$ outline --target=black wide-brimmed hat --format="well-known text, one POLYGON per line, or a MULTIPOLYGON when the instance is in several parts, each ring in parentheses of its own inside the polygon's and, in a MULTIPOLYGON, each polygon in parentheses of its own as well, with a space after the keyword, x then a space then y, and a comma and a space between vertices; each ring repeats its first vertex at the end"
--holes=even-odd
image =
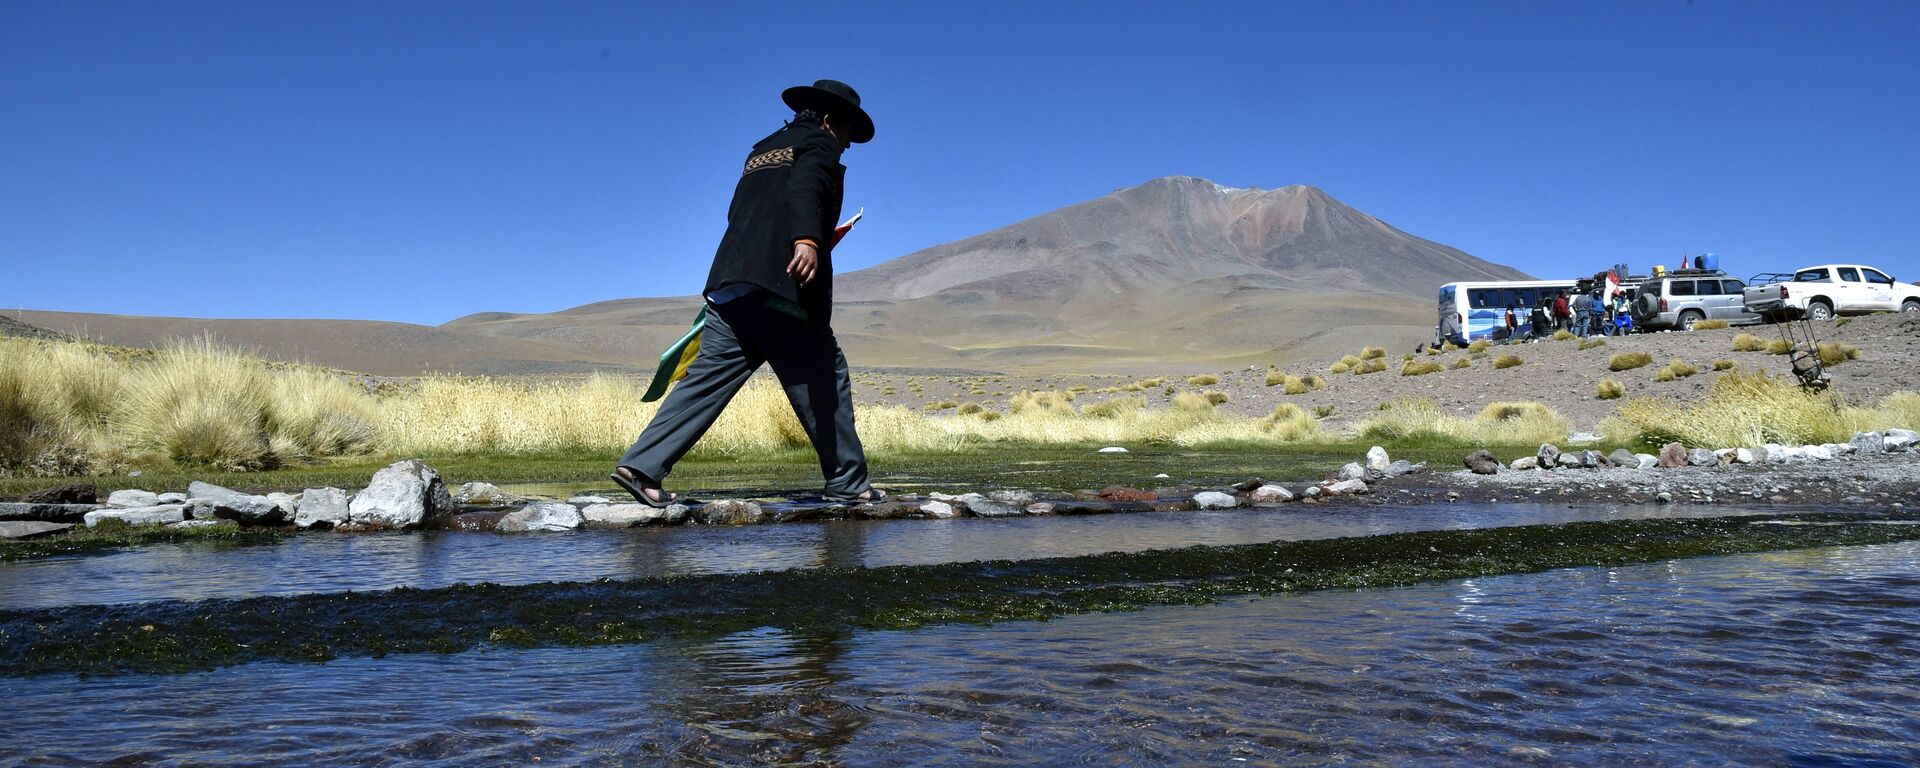
POLYGON ((786 89, 782 94, 783 101, 796 112, 809 109, 847 122, 851 143, 865 143, 873 138, 875 131, 872 119, 860 106, 860 98, 856 91, 846 84, 835 80, 822 79, 817 81, 811 86, 797 86, 786 89))

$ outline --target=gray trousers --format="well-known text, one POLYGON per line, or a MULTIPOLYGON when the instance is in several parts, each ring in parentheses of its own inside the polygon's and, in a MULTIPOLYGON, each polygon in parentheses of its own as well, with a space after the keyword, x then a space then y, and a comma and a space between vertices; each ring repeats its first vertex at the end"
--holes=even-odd
POLYGON ((763 294, 755 293, 707 308, 707 320, 697 355, 685 376, 667 395, 659 410, 618 464, 659 484, 720 415, 725 407, 763 362, 770 363, 817 454, 828 494, 858 494, 870 488, 864 451, 855 430, 851 387, 846 360, 830 327, 825 324, 805 322, 766 308, 763 294))

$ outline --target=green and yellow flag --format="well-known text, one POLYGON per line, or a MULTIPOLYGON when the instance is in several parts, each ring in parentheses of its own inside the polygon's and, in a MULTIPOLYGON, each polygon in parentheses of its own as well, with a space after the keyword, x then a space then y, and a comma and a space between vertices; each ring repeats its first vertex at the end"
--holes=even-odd
MULTIPOLYGON (((703 307, 690 327, 689 331, 663 353, 651 384, 642 398, 642 402, 652 402, 661 398, 672 384, 684 378, 690 365, 697 356, 706 321, 708 308, 703 307)), ((834 230, 833 240, 835 246, 864 215, 864 208, 834 230)), ((774 308, 804 318, 804 311, 788 302, 779 299, 780 306, 774 308)))

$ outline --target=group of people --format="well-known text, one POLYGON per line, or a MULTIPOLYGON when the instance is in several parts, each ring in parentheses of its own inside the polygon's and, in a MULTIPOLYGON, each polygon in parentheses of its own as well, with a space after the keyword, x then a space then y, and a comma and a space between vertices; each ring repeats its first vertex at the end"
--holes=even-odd
POLYGON ((1597 289, 1591 292, 1561 292, 1543 296, 1530 310, 1517 301, 1505 311, 1505 338, 1511 341, 1542 338, 1561 330, 1567 330, 1580 337, 1603 335, 1624 335, 1633 331, 1633 322, 1625 291, 1615 291, 1610 301, 1597 289), (1528 326, 1524 334, 1521 328, 1523 318, 1528 326))

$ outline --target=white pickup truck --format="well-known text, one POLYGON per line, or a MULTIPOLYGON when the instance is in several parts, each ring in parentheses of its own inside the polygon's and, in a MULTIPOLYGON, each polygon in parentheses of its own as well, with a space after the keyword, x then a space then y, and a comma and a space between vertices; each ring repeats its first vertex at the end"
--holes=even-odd
POLYGON ((1742 294, 1746 309, 1774 321, 1804 317, 1815 320, 1829 320, 1836 316, 1887 311, 1920 312, 1920 286, 1898 281, 1877 269, 1861 265, 1831 264, 1802 268, 1793 273, 1756 276, 1742 294))

